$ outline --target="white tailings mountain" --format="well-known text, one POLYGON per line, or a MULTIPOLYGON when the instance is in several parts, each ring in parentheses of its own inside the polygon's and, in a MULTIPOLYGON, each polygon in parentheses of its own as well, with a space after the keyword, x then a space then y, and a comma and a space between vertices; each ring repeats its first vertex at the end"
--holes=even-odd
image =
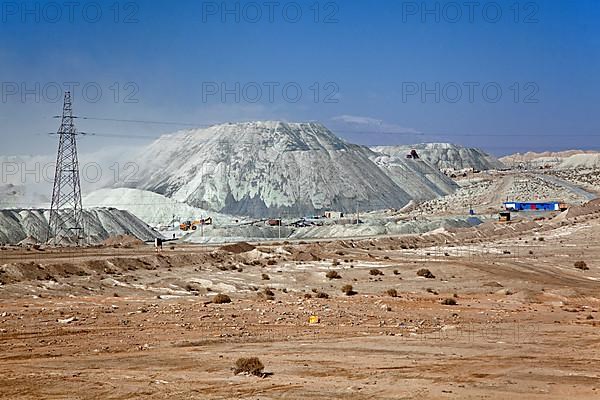
POLYGON ((405 158, 413 149, 417 151, 419 157, 440 170, 445 171, 457 171, 470 169, 481 170, 479 171, 504 168, 503 163, 496 158, 476 148, 468 148, 448 143, 422 143, 424 144, 389 146, 379 146, 371 147, 372 150, 381 153, 400 158, 405 158))
POLYGON ((457 188, 456 183, 437 169, 421 159, 409 159, 396 157, 385 155, 379 155, 371 158, 373 162, 385 171, 392 180, 406 191, 412 199, 421 201, 428 200, 453 193, 457 188))
MULTIPOLYGON (((112 236, 123 235, 130 235, 144 241, 150 241, 159 235, 146 224, 130 213, 126 211, 109 208, 84 209, 84 226, 86 240, 90 243, 99 243, 112 236)), ((9 210, 0 210, 0 243, 4 244, 35 243, 43 243, 47 240, 49 211, 40 209, 11 209, 9 210)), ((68 212, 61 214, 61 218, 67 218, 68 212)))
POLYGON ((423 161, 381 156, 366 147, 347 143, 319 123, 250 122, 218 125, 205 129, 194 129, 163 136, 140 152, 136 159, 139 166, 138 179, 125 187, 150 191, 198 208, 234 215, 245 215, 255 217, 306 215, 332 209, 350 212, 359 207, 364 210, 402 207, 414 198, 431 198, 452 192, 456 187, 452 181, 423 161))

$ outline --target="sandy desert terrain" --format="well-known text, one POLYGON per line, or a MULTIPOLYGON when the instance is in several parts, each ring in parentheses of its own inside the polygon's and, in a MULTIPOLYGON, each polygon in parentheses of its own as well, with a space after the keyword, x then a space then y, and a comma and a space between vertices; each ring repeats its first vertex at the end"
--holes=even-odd
POLYGON ((16 399, 60 398, 287 399, 343 398, 348 399, 503 399, 512 397, 533 399, 596 398, 600 397, 600 268, 600 202, 594 201, 551 218, 510 224, 486 223, 474 228, 420 235, 353 240, 231 245, 219 248, 175 243, 156 255, 151 247, 129 240, 93 248, 64 250, 4 247, 0 253, 0 397, 16 399), (234 375, 232 369, 238 357, 260 357, 267 376, 234 375), (231 303, 214 304, 217 293, 230 295, 231 303), (425 278, 416 273, 426 267, 434 277, 425 278), (340 288, 352 284, 354 294, 344 294, 340 288), (336 271, 340 279, 327 279, 328 271, 336 271), (585 261, 585 269, 575 268, 576 261, 585 261), (308 323, 311 316, 318 317, 319 323, 308 323))

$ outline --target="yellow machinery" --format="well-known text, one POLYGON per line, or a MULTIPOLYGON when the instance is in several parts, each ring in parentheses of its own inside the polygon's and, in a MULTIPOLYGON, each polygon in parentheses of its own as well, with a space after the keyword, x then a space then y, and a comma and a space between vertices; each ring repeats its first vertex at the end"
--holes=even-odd
POLYGON ((199 225, 212 225, 212 218, 208 217, 209 218, 191 221, 187 221, 180 223, 180 230, 184 231, 188 231, 190 230, 194 231, 197 230, 199 225))
POLYGON ((506 223, 510 222, 511 220, 511 215, 510 211, 503 211, 499 212, 499 222, 506 223))

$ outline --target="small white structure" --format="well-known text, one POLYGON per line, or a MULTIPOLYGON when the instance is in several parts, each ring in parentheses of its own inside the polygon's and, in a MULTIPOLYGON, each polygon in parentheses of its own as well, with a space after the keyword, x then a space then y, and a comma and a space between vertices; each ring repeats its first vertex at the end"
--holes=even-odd
POLYGON ((325 218, 330 219, 340 219, 344 217, 344 215, 342 212, 334 211, 326 211, 325 214, 325 218))

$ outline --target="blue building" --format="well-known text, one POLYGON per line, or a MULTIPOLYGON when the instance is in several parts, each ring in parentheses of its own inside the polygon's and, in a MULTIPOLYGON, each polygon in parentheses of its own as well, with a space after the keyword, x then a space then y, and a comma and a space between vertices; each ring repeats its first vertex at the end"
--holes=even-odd
POLYGON ((554 201, 550 202, 504 202, 504 208, 509 211, 565 211, 568 207, 565 203, 554 201))

